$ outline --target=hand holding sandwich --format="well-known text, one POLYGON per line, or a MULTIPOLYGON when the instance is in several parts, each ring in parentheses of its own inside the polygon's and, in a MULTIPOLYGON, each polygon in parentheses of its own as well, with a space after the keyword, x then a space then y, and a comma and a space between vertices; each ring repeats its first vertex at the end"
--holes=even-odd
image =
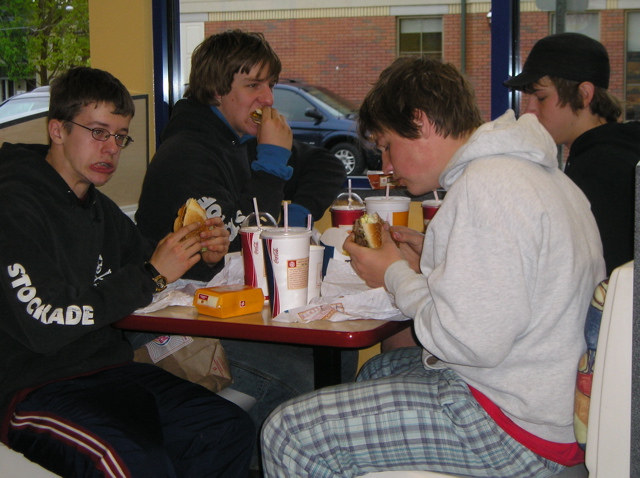
POLYGON ((200 237, 192 234, 202 226, 198 223, 193 223, 182 227, 176 232, 170 233, 159 242, 149 262, 154 266, 157 271, 167 279, 167 283, 172 283, 181 277, 187 271, 201 259, 200 252, 202 248, 202 243, 200 237))
POLYGON ((288 150, 292 150, 293 134, 284 116, 279 113, 275 108, 266 106, 261 109, 262 113, 258 129, 257 140, 258 144, 269 144, 282 147, 288 150))
POLYGON ((406 260, 408 261, 411 268, 418 273, 420 273, 420 261, 424 243, 424 234, 404 226, 393 226, 390 228, 391 236, 402 252, 406 260))
POLYGON ((188 234, 183 240, 187 239, 192 236, 200 237, 201 252, 203 260, 211 266, 219 262, 228 251, 230 242, 229 237, 229 231, 225 228, 221 217, 207 218, 207 213, 195 198, 189 198, 178 211, 174 223, 174 233, 177 233, 182 227, 196 223, 200 226, 188 234))
POLYGON ((230 234, 228 230, 224 227, 224 223, 220 217, 209 218, 205 222, 206 230, 200 233, 201 243, 202 249, 201 253, 203 261, 212 266, 216 264, 228 253, 230 242, 229 238, 230 234))
POLYGON ((351 264, 356 273, 365 281, 368 286, 373 288, 380 287, 384 287, 384 276, 387 269, 390 265, 397 261, 405 259, 403 252, 396 245, 390 233, 388 223, 381 227, 381 242, 380 247, 374 249, 369 247, 359 246, 354 239, 354 234, 350 234, 344 244, 343 248, 351 256, 351 264))

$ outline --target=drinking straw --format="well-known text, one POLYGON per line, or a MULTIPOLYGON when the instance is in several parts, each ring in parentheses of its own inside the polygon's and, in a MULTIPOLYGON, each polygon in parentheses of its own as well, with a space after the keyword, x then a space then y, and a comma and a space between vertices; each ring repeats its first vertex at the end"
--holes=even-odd
POLYGON ((287 232, 288 232, 288 201, 284 201, 283 205, 284 213, 284 231, 287 232))
POLYGON ((349 208, 351 207, 352 203, 352 180, 350 179, 348 179, 348 204, 349 208))
POLYGON ((307 221, 307 230, 311 230, 312 220, 312 215, 310 214, 308 214, 307 221))
POLYGON ((386 199, 389 199, 390 187, 390 186, 388 183, 386 186, 386 196, 385 194, 386 199))
POLYGON ((435 200, 439 200, 439 198, 437 190, 434 190, 434 194, 435 200))
POLYGON ((261 228, 261 221, 260 219, 258 206, 256 197, 253 198, 254 211, 258 228, 261 228))

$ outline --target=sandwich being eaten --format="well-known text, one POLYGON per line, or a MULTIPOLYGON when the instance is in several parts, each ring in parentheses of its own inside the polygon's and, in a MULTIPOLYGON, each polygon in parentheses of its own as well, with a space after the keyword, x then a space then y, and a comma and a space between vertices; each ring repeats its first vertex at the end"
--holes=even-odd
POLYGON ((198 203, 195 199, 191 198, 186 201, 186 202, 179 210, 176 218, 174 222, 174 232, 187 225, 197 222, 201 223, 201 227, 187 235, 183 240, 195 236, 199 236, 200 233, 206 230, 205 222, 207 218, 206 212, 198 203))
POLYGON ((361 246, 372 248, 377 248, 381 247, 381 234, 383 222, 377 213, 369 214, 365 213, 358 219, 354 222, 353 231, 355 243, 361 246))
POLYGON ((259 108, 258 108, 250 114, 251 119, 257 124, 261 124, 262 116, 262 110, 259 108))

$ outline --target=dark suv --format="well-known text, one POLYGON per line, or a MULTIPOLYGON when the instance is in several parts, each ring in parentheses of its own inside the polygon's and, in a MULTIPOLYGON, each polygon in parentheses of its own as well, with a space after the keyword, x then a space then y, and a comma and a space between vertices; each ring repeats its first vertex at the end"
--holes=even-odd
POLYGON ((363 145, 356 131, 356 111, 353 105, 336 94, 324 88, 310 85, 294 80, 280 80, 273 91, 275 101, 273 106, 285 116, 296 140, 306 143, 326 148, 336 155, 344 164, 348 175, 362 175, 366 169, 378 170, 381 164, 380 155, 372 148, 363 145))

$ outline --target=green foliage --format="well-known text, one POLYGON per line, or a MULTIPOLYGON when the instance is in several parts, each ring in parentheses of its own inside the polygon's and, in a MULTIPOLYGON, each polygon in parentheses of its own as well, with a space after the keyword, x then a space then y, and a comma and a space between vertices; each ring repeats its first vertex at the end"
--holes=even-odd
POLYGON ((46 85, 59 73, 73 66, 89 65, 89 37, 88 0, 10 0, 9 2, 3 1, 0 5, 0 66, 7 71, 9 77, 14 80, 36 76, 39 84, 46 85))

